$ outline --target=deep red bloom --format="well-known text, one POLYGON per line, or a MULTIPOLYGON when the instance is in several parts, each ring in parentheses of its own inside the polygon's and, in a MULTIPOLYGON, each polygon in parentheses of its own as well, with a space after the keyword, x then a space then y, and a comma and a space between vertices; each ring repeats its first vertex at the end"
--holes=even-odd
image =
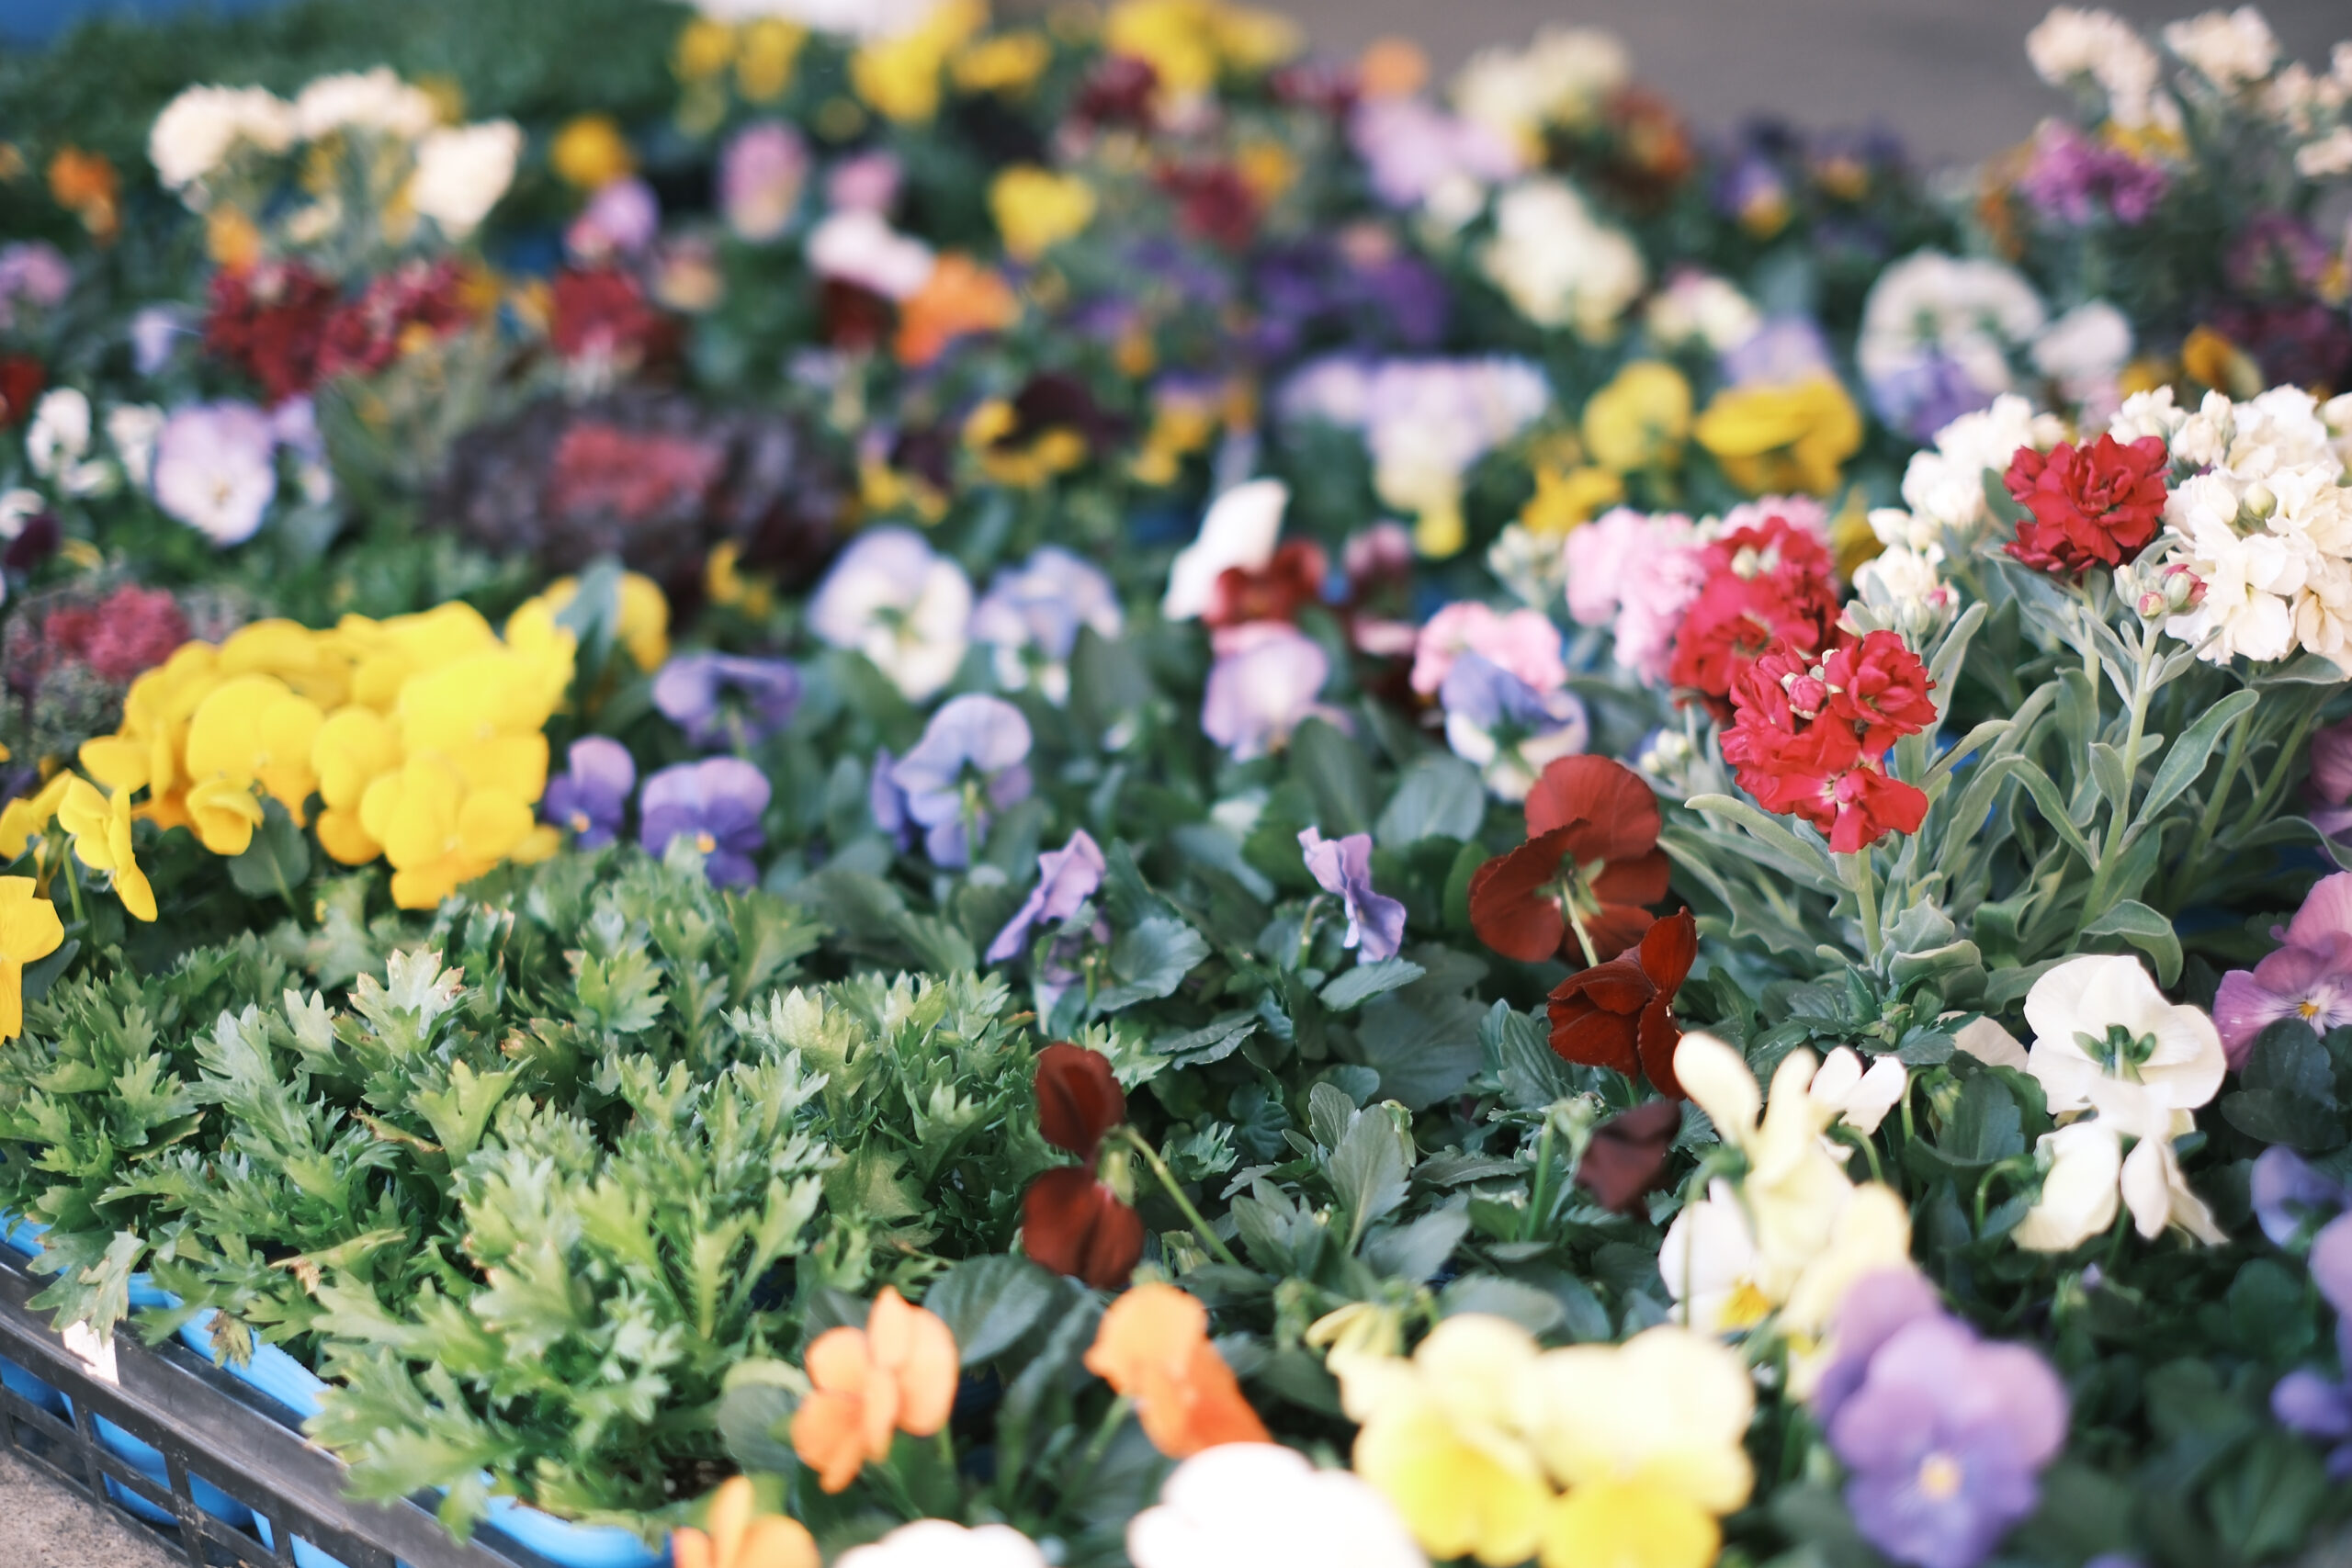
POLYGON ((615 267, 566 268, 554 278, 550 338, 558 353, 566 359, 600 358, 619 362, 640 360, 648 355, 663 330, 662 317, 647 301, 638 282, 629 273, 615 267))
POLYGON ((1734 674, 1778 637, 1810 654, 1828 646, 1839 611, 1831 558, 1826 547, 1811 533, 1775 514, 1758 525, 1737 528, 1707 547, 1700 559, 1707 577, 1678 628, 1668 672, 1672 684, 1696 692, 1721 721, 1730 718, 1728 697, 1734 674))
POLYGON ((1152 102, 1158 88, 1158 72, 1148 62, 1135 56, 1111 54, 1099 62, 1083 82, 1070 113, 1074 123, 1090 126, 1122 125, 1140 128, 1148 125, 1152 102))
POLYGON ((896 330, 898 310, 888 298, 856 284, 839 278, 825 278, 820 285, 819 312, 824 341, 831 347, 853 353, 873 350, 890 338, 896 330))
POLYGON ((34 405, 46 385, 46 370, 40 360, 28 355, 12 354, 0 356, 0 428, 7 428, 22 423, 30 417, 34 405))
POLYGON ((247 269, 220 271, 213 279, 204 336, 206 350, 232 362, 260 383, 272 404, 309 392, 320 378, 320 357, 328 321, 339 304, 334 285, 298 262, 270 262, 247 269))
POLYGON ((1202 619, 1214 629, 1264 620, 1292 622, 1301 607, 1320 602, 1328 568, 1328 558, 1320 544, 1301 540, 1283 544, 1264 569, 1254 572, 1237 567, 1223 571, 1213 587, 1209 606, 1202 619))
POLYGON ((1681 1106, 1672 1099, 1645 1102, 1598 1125, 1574 1175, 1577 1182, 1589 1190, 1602 1207, 1619 1213, 1632 1213, 1643 1196, 1662 1185, 1671 1147, 1681 1123, 1681 1106))
POLYGON ((2151 435, 2125 445, 2104 434, 2089 445, 2061 444, 2046 456, 2029 446, 2018 449, 2003 479, 2011 497, 2030 514, 2018 525, 2016 539, 2005 547, 2010 556, 2040 570, 2074 578, 2097 564, 2111 568, 2132 560, 2156 537, 2167 497, 2168 452, 2163 438, 2151 435))
POLYGON ((41 655, 44 669, 70 660, 82 663, 105 681, 121 685, 164 660, 191 637, 188 622, 171 592, 126 583, 96 604, 68 604, 52 611, 42 623, 41 655))
POLYGON ((1048 1144, 1091 1162, 1104 1136, 1126 1119, 1125 1099, 1105 1055, 1066 1042, 1046 1044, 1037 1056, 1035 1082, 1041 1134, 1048 1144))
POLYGON ((1125 1287, 1143 1253, 1144 1231, 1140 1216, 1083 1167, 1067 1167, 1045 1172, 1035 1180, 1024 1196, 1022 1240, 1026 1256, 1048 1270, 1075 1277, 1096 1289, 1114 1290, 1125 1287))
POLYGON ((1935 719, 1925 667, 1895 633, 1882 631, 1840 645, 1818 663, 1786 642, 1777 642, 1736 673, 1731 694, 1736 721, 1722 733, 1722 755, 1735 767, 1739 784, 1770 811, 1801 816, 1828 834, 1833 851, 1856 853, 1890 829, 1915 832, 1928 807, 1924 793, 1883 773, 1878 761, 1896 739, 1923 729, 1935 719))
POLYGON ((1862 755, 1877 759, 1899 738, 1922 731, 1937 721, 1926 666, 1894 631, 1878 630, 1833 649, 1822 662, 1823 679, 1829 691, 1832 711, 1857 727, 1862 755))
POLYGON ((1682 1033, 1672 1010, 1673 998, 1695 962, 1697 939, 1695 919, 1687 908, 1653 923, 1634 952, 1571 976, 1550 994, 1551 1047, 1564 1059, 1588 1066, 1611 1068, 1630 1077, 1643 1073, 1661 1093, 1678 1099, 1683 1095, 1673 1071, 1674 1052, 1682 1033))
POLYGON ((567 428, 551 460, 542 500, 543 510, 553 518, 568 519, 607 514, 628 524, 677 515, 710 495, 723 479, 728 453, 718 443, 633 429, 601 421, 584 420, 567 428))
POLYGON ((1588 963, 1632 945, 1652 921, 1643 907, 1666 897, 1671 866, 1656 842, 1662 824, 1655 795, 1636 773, 1610 758, 1580 754, 1548 763, 1525 801, 1528 842, 1483 864, 1472 878, 1468 901, 1474 930, 1495 951, 1524 962, 1540 962, 1561 954, 1588 963), (1563 882, 1596 952, 1580 952, 1561 904, 1563 882))
POLYGON ((359 298, 338 306, 326 320, 317 356, 318 377, 371 374, 393 361, 413 329, 438 337, 457 329, 467 319, 460 299, 460 276, 454 259, 434 263, 412 261, 372 279, 359 298))
POLYGON ((1178 202, 1178 225, 1185 233, 1233 251, 1246 246, 1253 236, 1261 215, 1261 199, 1237 169, 1226 163, 1170 165, 1159 173, 1159 183, 1178 202))

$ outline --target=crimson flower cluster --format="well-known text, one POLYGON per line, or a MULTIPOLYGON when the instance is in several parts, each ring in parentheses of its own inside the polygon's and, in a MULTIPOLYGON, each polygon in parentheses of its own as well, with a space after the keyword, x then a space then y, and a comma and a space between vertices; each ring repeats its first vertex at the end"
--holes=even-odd
POLYGON ((635 276, 621 268, 606 267, 566 268, 559 272, 552 286, 550 339, 559 355, 567 360, 602 360, 627 368, 661 356, 671 333, 671 323, 649 301, 635 276))
POLYGON ((272 261, 243 269, 225 269, 214 276, 205 333, 206 348, 259 381, 272 404, 307 393, 322 380, 346 374, 370 374, 390 363, 415 331, 443 336, 466 322, 459 271, 454 260, 410 263, 372 279, 356 298, 345 299, 331 281, 300 263, 272 261))
POLYGON ((2077 577, 2095 565, 2113 569, 2132 560, 2157 536, 2167 498, 2168 451, 2163 438, 2148 435, 2127 445, 2103 434, 2094 444, 2061 444, 2045 456, 2029 446, 2017 451, 2003 479, 2009 495, 2027 512, 2006 552, 2030 567, 2056 575, 2077 577))
POLYGON ((1731 692, 1738 671, 1777 640, 1810 655, 1830 644, 1839 612, 1833 561, 1826 548, 1812 533, 1777 514, 1733 530, 1702 551, 1703 584, 1685 613, 1676 636, 1668 673, 1673 685, 1696 693, 1721 722, 1731 719, 1731 692))
POLYGON ((1124 1288, 1142 1256, 1144 1231, 1140 1216, 1098 1177, 1097 1163, 1103 1139, 1126 1120, 1125 1100, 1105 1056, 1075 1044, 1054 1042, 1039 1052, 1035 1080, 1041 1134, 1049 1145, 1080 1156, 1081 1164, 1047 1170, 1034 1180, 1023 1198, 1023 1247, 1028 1257, 1043 1267, 1106 1291, 1124 1288))
POLYGON ((1875 630, 1858 639, 1845 638, 1820 659, 1787 641, 1777 641, 1735 673, 1730 693, 1736 721, 1723 734, 1722 755, 1736 767, 1739 784, 1772 812, 1800 815, 1827 834, 1833 852, 1857 853, 1888 831, 1916 832, 1928 807, 1923 792, 1885 773, 1882 759, 1897 739, 1926 729, 1936 719, 1926 667, 1896 633, 1875 630))

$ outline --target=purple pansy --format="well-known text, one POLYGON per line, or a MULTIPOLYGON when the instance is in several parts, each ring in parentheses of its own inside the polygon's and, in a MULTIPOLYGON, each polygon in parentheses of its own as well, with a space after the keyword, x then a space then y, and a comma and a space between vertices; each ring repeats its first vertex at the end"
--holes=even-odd
POLYGON ((1002 963, 1018 955, 1028 944, 1033 928, 1041 921, 1068 922, 1101 886, 1106 864, 1104 855, 1093 839, 1082 829, 1075 830, 1063 850, 1046 852, 1039 856, 1039 882, 1015 914, 997 936, 985 955, 989 963, 1002 963))
POLYGON ((876 750, 868 780, 868 808, 876 828, 902 852, 911 844, 911 830, 907 812, 906 794, 896 783, 893 775, 897 759, 887 747, 876 750))
POLYGON ((1831 355, 1826 338, 1816 322, 1805 316, 1779 316, 1770 319, 1736 345, 1721 355, 1719 367, 1725 378, 1736 385, 1787 385, 1831 372, 1831 355))
POLYGON ((1370 860, 1373 842, 1369 834, 1359 833, 1327 841, 1317 829, 1309 827, 1298 835, 1306 868, 1324 890, 1341 898, 1349 923, 1343 946, 1358 950, 1361 961, 1375 963, 1396 957, 1401 944, 1407 913, 1404 904, 1374 890, 1370 860))
POLYGON ((2250 1183, 2250 1201, 2256 1218, 2267 1237, 2277 1246, 2286 1247, 2315 1219, 2324 1222, 2352 1208, 2352 1187, 2315 1169, 2294 1150, 2282 1146, 2268 1147, 2254 1163, 2250 1183))
POLYGON ((2313 732, 2309 748, 2309 777, 2305 794, 2312 804, 2307 817, 2324 834, 2334 839, 2352 830, 2352 717, 2313 732))
POLYGON ((647 780, 640 796, 640 842, 650 852, 662 855, 677 838, 689 838, 703 855, 710 882, 721 886, 745 886, 756 880, 756 871, 751 857, 764 844, 761 818, 771 799, 770 781, 752 763, 730 756, 668 767, 647 780))
POLYGON ((2326 1461, 2329 1478, 2337 1481, 2352 1480, 2352 1214, 2341 1214, 2322 1228, 2312 1241, 2308 1261, 2314 1283, 2338 1315, 2336 1337, 2341 1374, 2333 1380, 2308 1367, 2292 1371, 2273 1387, 2272 1412, 2282 1425, 2302 1435, 2334 1444, 2326 1461))
POLYGON ((1849 1287, 1837 1310, 1831 1359, 1816 1382, 1810 1404, 1818 1421, 1826 1427, 1844 1404, 1862 1384, 1874 1354, 1894 1333, 1911 1322, 1939 1314, 1942 1301, 1935 1287, 1916 1268, 1887 1268, 1863 1276, 1849 1287))
POLYGON ((659 710, 682 728, 694 746, 707 748, 717 741, 729 741, 744 748, 768 738, 790 721, 802 692, 798 671, 786 660, 703 652, 680 655, 665 663, 652 685, 652 699, 659 710))
POLYGON ((1456 754, 1480 768, 1489 788, 1505 800, 1523 800, 1542 769, 1552 760, 1583 751, 1590 736, 1588 716, 1581 700, 1566 690, 1542 692, 1483 655, 1467 651, 1456 657, 1438 693, 1446 715, 1446 739, 1456 754))
POLYGON ((1968 1325, 1942 1313, 1914 1291, 1893 1282, 1876 1285, 1839 1318, 1840 1359, 1861 1361, 1860 1377, 1842 1372, 1823 1417, 1830 1446, 1850 1473, 1844 1496, 1857 1527, 1874 1548, 1897 1562, 1923 1568, 1975 1568, 2040 1502, 2039 1473, 2063 1448, 2067 1431, 2068 1400, 2061 1381, 2041 1358, 2023 1346, 1982 1342, 1968 1325))
POLYGON ((2336 873, 2316 884, 2290 924, 2272 932, 2284 945, 2249 970, 2232 971, 2223 976, 2216 995, 2213 1015, 2231 1068, 2242 1068, 2256 1037, 2271 1024, 2287 1018, 2300 1018, 2320 1034, 2352 1022, 2352 873, 2336 873))
POLYGON ((1329 658, 1314 640, 1284 623, 1257 622, 1225 629, 1216 638, 1217 658, 1206 681, 1201 722, 1204 732, 1239 761, 1265 756, 1286 743, 1292 732, 1315 710, 1316 699, 1329 673, 1329 658))
POLYGON ((544 820, 571 830, 580 848, 596 848, 613 842, 621 828, 629 795, 636 785, 636 767, 627 748, 608 738, 592 736, 574 741, 567 750, 568 771, 548 780, 541 808, 544 820))
POLYGON ((996 697, 971 694, 950 700, 934 714, 917 745, 891 767, 890 780, 903 794, 907 817, 924 829, 926 851, 935 864, 955 869, 969 863, 974 833, 984 838, 994 815, 1028 796, 1032 782, 1025 761, 1033 743, 1030 727, 1019 709, 996 697))
POLYGON ((1023 567, 1000 571, 974 610, 969 626, 973 639, 991 648, 996 679, 1009 691, 1034 686, 1048 701, 1059 706, 1069 694, 1069 661, 1082 628, 1091 627, 1106 639, 1120 637, 1124 623, 1116 594, 1108 578, 1097 568, 1064 549, 1049 546, 1038 549, 1023 567))

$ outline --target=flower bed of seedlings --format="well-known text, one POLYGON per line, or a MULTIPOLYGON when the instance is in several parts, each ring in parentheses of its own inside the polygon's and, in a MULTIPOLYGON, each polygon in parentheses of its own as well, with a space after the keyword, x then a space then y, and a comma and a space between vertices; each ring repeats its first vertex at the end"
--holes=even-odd
POLYGON ((1133 0, 992 21, 979 0, 311 2, 243 20, 86 30, 0 68, 0 1204, 57 1325, 193 1343, 297 1408, 362 1499, 433 1495, 452 1532, 490 1522, 572 1568, 1358 1568, 1459 1561, 1563 1568, 2184 1568, 2335 1561, 2352 1531, 2352 669, 2351 60, 2290 62, 2251 8, 2140 32, 2106 13, 2060 8, 2023 40, 2053 112, 1979 171, 1923 175, 1889 138, 1770 126, 1702 138, 1601 34, 1557 28, 1435 85, 1408 44, 1323 59, 1280 17, 1199 0, 1133 0))

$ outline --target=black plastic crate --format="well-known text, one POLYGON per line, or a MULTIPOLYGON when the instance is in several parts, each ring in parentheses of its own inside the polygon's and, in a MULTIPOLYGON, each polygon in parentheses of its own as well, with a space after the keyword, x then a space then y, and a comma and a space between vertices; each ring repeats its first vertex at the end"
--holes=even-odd
POLYGON ((351 1568, 559 1568, 487 1525, 467 1542, 454 1540, 433 1516, 431 1495, 384 1506, 345 1497, 344 1463, 302 1438, 295 1413, 175 1341, 149 1348, 126 1328, 113 1341, 112 1382, 25 1303, 44 1286, 12 1257, 0 1259, 0 1356, 68 1401, 70 1419, 13 1388, 0 1387, 0 1435, 30 1463, 143 1532, 195 1568, 297 1568, 296 1540, 351 1568), (193 1494, 198 1481, 269 1521, 274 1543, 205 1511, 193 1494), (167 1484, 160 1484, 100 1439, 101 1420, 161 1452, 167 1484), (176 1519, 176 1529, 157 1526, 121 1506, 107 1482, 176 1519))

